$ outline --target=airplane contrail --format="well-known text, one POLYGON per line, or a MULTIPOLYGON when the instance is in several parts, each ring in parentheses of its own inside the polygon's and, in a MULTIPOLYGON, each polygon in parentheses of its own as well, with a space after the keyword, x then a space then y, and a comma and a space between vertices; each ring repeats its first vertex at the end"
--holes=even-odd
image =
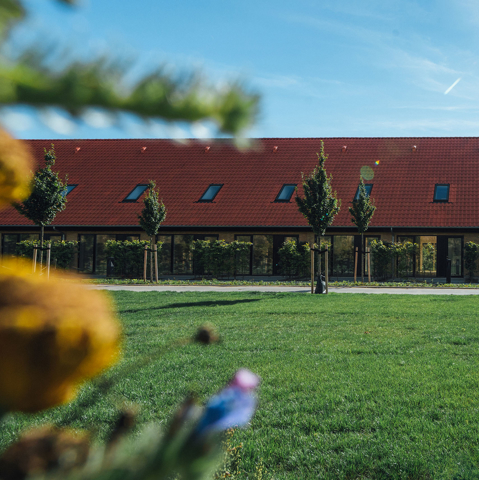
POLYGON ((460 77, 443 93, 446 95, 458 84, 461 79, 461 77, 460 77))

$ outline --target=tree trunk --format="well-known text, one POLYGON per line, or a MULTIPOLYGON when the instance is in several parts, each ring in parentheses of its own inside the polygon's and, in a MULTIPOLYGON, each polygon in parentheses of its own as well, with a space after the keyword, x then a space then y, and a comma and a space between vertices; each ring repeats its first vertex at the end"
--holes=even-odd
POLYGON ((366 260, 367 262, 366 258, 364 244, 364 240, 363 233, 361 233, 361 273, 362 283, 364 283, 364 264, 366 260))
POLYGON ((315 291, 315 295, 321 293, 322 288, 321 281, 321 252, 322 236, 320 233, 319 238, 319 243, 318 250, 319 248, 318 257, 318 271, 317 282, 315 291))
POLYGON ((152 236, 150 236, 150 277, 152 284, 154 280, 153 261, 153 255, 154 237, 152 236))
POLYGON ((40 272, 42 272, 42 267, 43 253, 44 235, 44 227, 45 226, 41 225, 40 245, 40 272))

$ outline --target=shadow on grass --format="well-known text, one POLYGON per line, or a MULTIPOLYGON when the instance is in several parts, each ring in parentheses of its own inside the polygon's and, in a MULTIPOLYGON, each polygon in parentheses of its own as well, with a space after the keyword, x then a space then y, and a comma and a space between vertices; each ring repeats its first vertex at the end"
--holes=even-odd
POLYGON ((262 299, 246 299, 227 301, 207 301, 199 302, 177 303, 155 307, 150 307, 135 309, 124 310, 120 310, 120 314, 131 313, 137 313, 143 311, 152 311, 156 310, 177 308, 192 307, 206 307, 225 306, 229 306, 241 303, 247 303, 260 301, 262 299))

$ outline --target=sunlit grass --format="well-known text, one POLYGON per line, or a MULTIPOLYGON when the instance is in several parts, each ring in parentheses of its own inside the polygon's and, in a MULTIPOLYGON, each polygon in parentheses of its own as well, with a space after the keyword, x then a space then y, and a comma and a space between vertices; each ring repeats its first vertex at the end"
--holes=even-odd
MULTIPOLYGON (((203 400, 221 387, 238 367, 246 366, 261 376, 260 407, 249 429, 234 433, 234 444, 243 442, 242 467, 246 479, 261 461, 274 479, 349 478, 479 478, 479 343, 478 302, 475 297, 335 294, 327 296, 280 293, 200 293, 116 292, 114 296, 125 327, 125 350, 123 363, 128 364, 156 348, 180 337, 192 335, 198 325, 208 321, 216 325, 222 336, 222 344, 213 346, 188 345, 172 352, 139 371, 123 376, 109 396, 101 396, 90 384, 74 404, 52 410, 37 420, 93 428, 101 439, 106 437, 115 419, 115 408, 123 403, 140 406, 140 422, 154 421, 165 422, 183 397, 193 388, 203 400), (91 403, 90 395, 98 401, 81 412, 78 405, 91 403)), ((15 437, 18 430, 31 422, 30 417, 18 415, 8 419, 1 431, 2 446, 15 437)))

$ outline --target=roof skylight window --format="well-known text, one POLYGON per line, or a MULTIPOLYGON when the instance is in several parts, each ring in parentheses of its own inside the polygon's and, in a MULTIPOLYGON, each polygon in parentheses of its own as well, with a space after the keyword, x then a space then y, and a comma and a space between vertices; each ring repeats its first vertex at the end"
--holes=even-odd
POLYGON ((77 184, 70 184, 72 185, 67 185, 67 186, 63 193, 63 196, 67 196, 72 190, 78 186, 77 184))
MULTIPOLYGON (((365 184, 366 193, 369 198, 370 195, 372 190, 373 184, 365 184)), ((358 187, 353 201, 357 201, 359 198, 359 185, 358 187)))
POLYGON ((449 200, 449 184, 436 184, 435 186, 434 199, 435 202, 448 202, 449 200))
POLYGON ((140 184, 141 185, 137 185, 123 201, 126 202, 133 202, 138 200, 138 199, 144 192, 148 187, 148 185, 140 184))
POLYGON ((296 188, 296 184, 284 184, 281 189, 275 201, 278 202, 289 202, 296 188))
POLYGON ((224 185, 220 184, 211 184, 207 189, 202 196, 199 201, 202 202, 212 202, 222 187, 224 185))

